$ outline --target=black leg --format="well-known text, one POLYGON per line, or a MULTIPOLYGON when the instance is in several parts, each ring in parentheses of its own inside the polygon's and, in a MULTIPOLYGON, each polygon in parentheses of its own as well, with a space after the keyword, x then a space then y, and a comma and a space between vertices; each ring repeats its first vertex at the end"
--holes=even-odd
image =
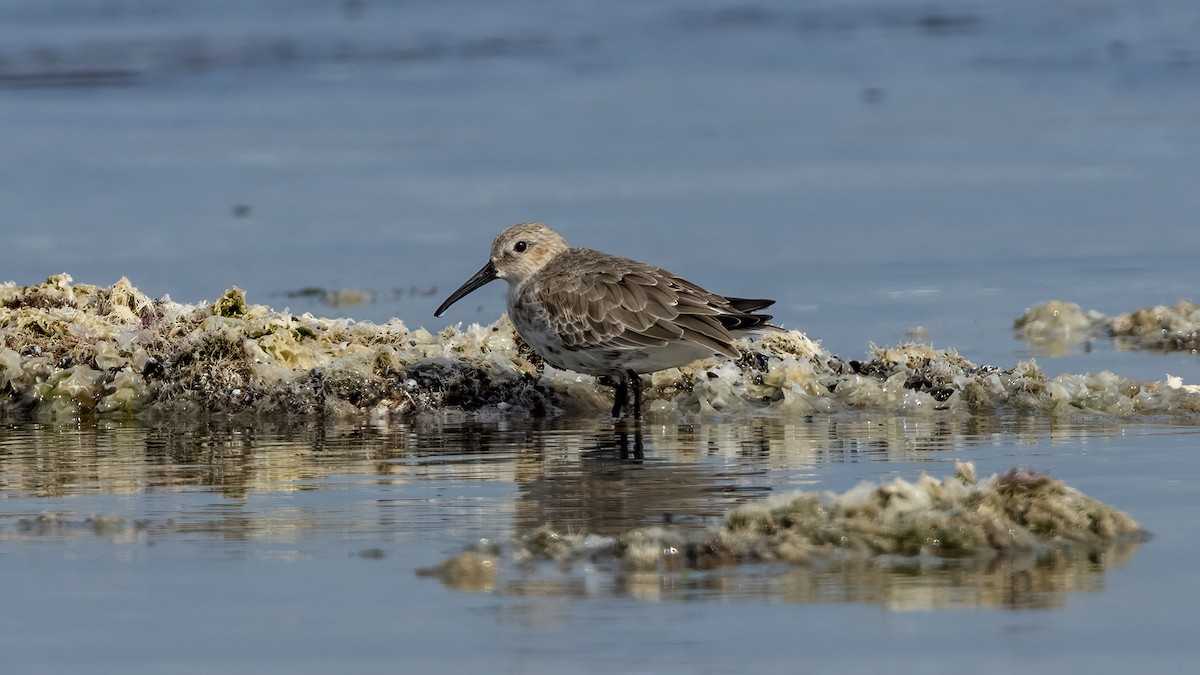
POLYGON ((639 421, 632 424, 634 432, 633 447, 630 447, 629 430, 629 425, 627 421, 623 421, 615 427, 620 430, 617 435, 616 444, 621 460, 640 460, 644 459, 644 453, 643 430, 639 421))
POLYGON ((615 418, 619 418, 623 407, 624 407, 628 397, 628 384, 626 378, 622 376, 616 379, 614 386, 614 404, 611 415, 615 418))
POLYGON ((642 394, 640 378, 632 369, 626 371, 626 377, 630 385, 633 389, 634 406, 633 407, 633 415, 634 419, 641 420, 642 394))

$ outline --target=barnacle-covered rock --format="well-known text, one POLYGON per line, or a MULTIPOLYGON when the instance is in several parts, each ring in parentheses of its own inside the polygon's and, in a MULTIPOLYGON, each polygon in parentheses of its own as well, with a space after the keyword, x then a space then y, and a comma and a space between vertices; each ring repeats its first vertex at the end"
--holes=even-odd
POLYGON ((1112 337, 1119 346, 1127 348, 1168 351, 1195 351, 1200 349, 1200 305, 1182 300, 1171 306, 1144 307, 1110 317, 1094 310, 1084 311, 1077 305, 1060 301, 1053 301, 1031 308, 1013 323, 1018 336, 1035 345, 1060 347, 1080 342, 1094 336, 1112 337))
MULTIPOLYGON (((825 570, 883 570, 921 565, 936 567, 936 560, 955 561, 960 586, 978 576, 982 586, 1002 561, 1037 560, 1044 564, 1026 566, 1025 578, 1038 569, 1051 576, 1062 576, 1065 566, 1093 570, 1115 551, 1127 552, 1149 537, 1131 517, 1048 476, 1021 467, 977 481, 973 465, 959 463, 953 475, 938 479, 925 475, 912 482, 901 478, 879 483, 865 482, 841 494, 798 492, 730 510, 718 526, 697 532, 664 527, 639 528, 605 538, 584 532, 560 533, 543 526, 518 536, 505 547, 492 546, 487 555, 488 590, 496 586, 498 576, 552 574, 532 562, 554 562, 555 574, 566 572, 577 562, 584 561, 593 575, 602 569, 623 577, 705 570, 749 564, 785 564, 825 570)), ((480 557, 477 547, 471 547, 432 570, 449 585, 467 590, 481 590, 480 585, 461 581, 456 570, 476 568, 480 557)))
MULTIPOLYGON (((75 283, 64 273, 35 286, 0 285, 0 414, 31 415, 46 419, 101 415, 380 415, 455 410, 477 415, 550 415, 566 410, 599 415, 611 407, 611 391, 589 376, 553 369, 519 339, 506 316, 490 325, 452 326, 435 333, 394 320, 383 324, 297 315, 250 303, 242 289, 232 288, 213 303, 181 304, 166 298, 152 300, 123 278, 108 288, 75 283)), ((771 331, 758 338, 739 340, 740 359, 714 357, 643 377, 647 416, 703 416, 754 412, 784 415, 806 415, 855 410, 922 415, 948 410, 981 415, 1012 407, 1031 414, 1067 414, 1078 411, 1115 415, 1200 413, 1200 391, 1179 382, 1138 382, 1107 373, 1046 377, 1031 360, 1007 369, 974 364, 953 350, 915 343, 872 348, 865 360, 842 361, 799 331, 771 331)))
POLYGON ((36 286, 0 285, 0 412, 50 419, 98 415, 298 414, 343 416, 364 413, 405 413, 459 406, 474 410, 512 400, 524 402, 521 409, 552 413, 556 407, 531 376, 538 371, 506 320, 488 327, 448 328, 435 337, 423 329, 411 332, 399 319, 383 324, 297 315, 249 303, 242 289, 232 288, 213 303, 190 305, 148 298, 123 278, 109 288, 74 283, 68 275, 57 275, 36 286))

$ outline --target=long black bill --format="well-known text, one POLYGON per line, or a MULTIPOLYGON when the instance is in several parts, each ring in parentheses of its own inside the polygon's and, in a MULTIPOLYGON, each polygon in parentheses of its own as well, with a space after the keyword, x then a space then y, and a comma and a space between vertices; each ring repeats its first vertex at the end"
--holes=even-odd
POLYGON ((435 317, 440 317, 444 311, 460 299, 477 289, 498 278, 496 268, 490 260, 486 265, 446 299, 438 308, 434 313, 435 317))

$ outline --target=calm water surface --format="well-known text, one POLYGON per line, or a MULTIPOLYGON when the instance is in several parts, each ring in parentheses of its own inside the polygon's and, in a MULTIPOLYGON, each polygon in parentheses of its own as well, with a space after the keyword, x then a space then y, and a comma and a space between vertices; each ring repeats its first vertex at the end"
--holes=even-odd
MULTIPOLYGON (((1154 381, 1169 373, 1200 384, 1197 356, 1119 351, 1103 340, 1047 354, 1012 339, 1011 321, 1034 303, 1060 298, 1111 314, 1197 296, 1195 262, 1200 245, 1200 6, 1192 0, 1094 4, 1053 0, 777 3, 439 2, 87 0, 0 1, 0 279, 32 284, 56 272, 105 286, 126 275, 146 294, 209 301, 236 283, 258 304, 440 329, 431 309, 481 264, 491 238, 508 223, 545 219, 573 243, 649 260, 723 293, 778 298, 776 317, 848 359, 919 333, 978 362, 1007 367, 1033 355, 1048 374, 1106 371, 1154 381), (362 291, 361 304, 332 304, 324 290, 362 291)), ((4 672, 780 672, 1181 672, 1200 659, 1194 623, 1200 538, 1196 427, 1167 420, 861 417, 791 420, 745 418, 643 428, 640 457, 634 433, 590 420, 400 423, 358 427, 296 423, 10 425, 0 430, 0 651, 4 672), (603 569, 510 576, 492 592, 462 591, 414 574, 483 537, 502 540, 540 525, 607 533, 650 524, 705 528, 731 507, 791 489, 848 489, 860 481, 947 473, 967 459, 984 475, 1027 463, 1135 516, 1156 538, 1088 566, 820 570, 748 568, 703 575, 626 578, 603 569)), ((491 321, 503 310, 503 291, 491 286, 452 308, 448 321, 491 321)))
POLYGON ((855 416, 793 421, 761 419, 643 427, 639 454, 636 430, 583 420, 513 421, 465 426, 432 420, 374 426, 95 425, 69 428, 13 424, 0 443, 0 572, 6 580, 7 611, 0 620, 0 647, 21 672, 79 669, 94 672, 230 671, 317 672, 335 667, 379 671, 477 667, 506 672, 585 672, 616 668, 638 672, 793 671, 800 663, 820 671, 888 665, 891 670, 953 672, 968 658, 986 673, 1027 666, 1073 672, 1179 667, 1191 660, 1192 562, 1198 554, 1196 428, 1097 420, 1052 421, 1016 418, 914 419, 855 416), (817 569, 756 566, 707 573, 626 575, 603 569, 512 573, 491 590, 454 589, 415 573, 483 538, 502 541, 538 526, 610 534, 645 525, 708 527, 728 508, 791 489, 844 491, 862 480, 949 474, 955 461, 973 461, 982 475, 1021 465, 1036 466, 1133 515, 1155 534, 1153 541, 1091 561, 1066 562, 1049 571, 1012 564, 817 569))

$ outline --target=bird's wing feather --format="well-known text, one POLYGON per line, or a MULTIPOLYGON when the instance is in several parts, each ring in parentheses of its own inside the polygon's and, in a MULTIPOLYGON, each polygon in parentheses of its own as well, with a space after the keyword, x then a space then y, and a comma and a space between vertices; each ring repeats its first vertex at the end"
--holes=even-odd
MULTIPOLYGON (((634 349, 665 346, 676 339, 690 341, 732 357, 738 356, 731 331, 760 325, 770 318, 749 313, 720 296, 658 268, 634 261, 584 249, 572 249, 568 254, 560 256, 539 273, 539 301, 548 316, 550 324, 569 349, 634 349)), ((738 301, 744 306, 765 307, 770 301, 738 301)))

